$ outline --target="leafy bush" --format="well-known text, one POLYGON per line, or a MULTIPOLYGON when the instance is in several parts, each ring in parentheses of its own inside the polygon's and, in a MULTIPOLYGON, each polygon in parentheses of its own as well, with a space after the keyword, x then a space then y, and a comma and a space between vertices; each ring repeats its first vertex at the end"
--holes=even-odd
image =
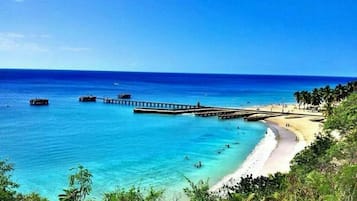
POLYGON ((327 120, 324 125, 324 129, 329 132, 335 129, 340 130, 341 134, 345 135, 350 132, 356 129, 357 127, 357 93, 354 93, 349 96, 345 101, 342 101, 341 105, 340 105, 334 109, 333 113, 327 120))
POLYGON ((60 201, 84 201, 87 195, 89 195, 92 189, 92 179, 91 181, 92 175, 87 168, 86 170, 83 166, 79 165, 77 168, 73 168, 69 170, 78 170, 73 174, 69 176, 69 184, 68 189, 64 189, 64 194, 61 194, 58 196, 60 201))
POLYGON ((136 187, 133 187, 128 190, 123 189, 119 189, 115 191, 107 193, 105 193, 103 201, 158 201, 163 200, 163 190, 155 190, 152 188, 145 194, 141 189, 136 187))
POLYGON ((295 156, 291 163, 291 167, 293 171, 297 169, 301 169, 302 171, 306 173, 311 171, 320 167, 318 166, 325 163, 323 155, 324 156, 327 152, 327 151, 331 146, 335 144, 335 142, 332 136, 330 135, 318 135, 313 143, 295 156))
POLYGON ((47 199, 40 196, 39 194, 35 193, 31 193, 27 195, 23 195, 21 194, 17 195, 16 199, 14 200, 19 201, 48 201, 47 199))
POLYGON ((0 200, 5 201, 13 201, 14 198, 16 194, 16 188, 20 187, 19 186, 18 184, 12 181, 11 180, 11 174, 10 174, 13 170, 13 164, 10 164, 6 161, 0 161, 0 200))
POLYGON ((218 196, 210 192, 209 191, 209 187, 208 180, 206 181, 201 180, 196 184, 192 181, 189 179, 185 177, 188 182, 190 186, 191 187, 185 188, 183 189, 185 194, 189 197, 190 201, 213 201, 218 200, 218 196))
POLYGON ((259 200, 265 197, 272 196, 275 192, 280 191, 285 188, 286 184, 285 179, 286 175, 279 172, 278 173, 271 175, 267 177, 263 176, 260 176, 255 178, 251 175, 246 176, 241 178, 240 182, 235 185, 231 187, 226 187, 224 188, 228 188, 228 192, 229 200, 234 200, 242 198, 258 199, 259 200))
POLYGON ((26 195, 16 192, 16 190, 19 186, 20 185, 16 183, 11 180, 11 173, 14 169, 12 164, 7 162, 7 160, 3 160, 2 162, 0 159, 0 200, 3 201, 49 201, 45 198, 41 198, 39 194, 35 193, 33 193, 26 195))

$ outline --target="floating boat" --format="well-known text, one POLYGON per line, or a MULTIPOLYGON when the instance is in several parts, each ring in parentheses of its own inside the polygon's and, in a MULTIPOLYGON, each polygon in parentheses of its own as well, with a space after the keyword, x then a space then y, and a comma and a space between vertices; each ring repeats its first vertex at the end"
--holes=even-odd
POLYGON ((80 102, 96 102, 96 96, 81 96, 79 99, 80 102))
POLYGON ((129 94, 119 94, 118 97, 120 99, 131 99, 131 95, 129 94))
POLYGON ((31 104, 29 105, 37 106, 48 105, 49 103, 48 99, 41 99, 35 98, 37 99, 30 99, 29 103, 31 104))

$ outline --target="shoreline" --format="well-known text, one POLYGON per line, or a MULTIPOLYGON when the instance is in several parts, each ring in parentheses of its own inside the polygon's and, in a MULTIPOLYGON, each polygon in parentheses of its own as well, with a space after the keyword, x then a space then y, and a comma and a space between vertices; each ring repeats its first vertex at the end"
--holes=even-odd
MULTIPOLYGON (((223 195, 227 192, 221 191, 223 186, 231 186, 239 182, 240 178, 252 174, 253 177, 264 176, 278 172, 287 173, 290 169, 290 162, 296 154, 302 150, 312 142, 314 141, 316 133, 320 131, 319 123, 311 121, 312 117, 305 116, 300 118, 294 118, 293 113, 288 114, 277 117, 271 117, 263 121, 268 127, 265 135, 239 167, 232 173, 225 176, 219 181, 213 185, 210 189, 211 192, 215 192, 221 195, 223 195)), ((272 110, 274 105, 268 105, 259 108, 272 110)), ((297 109, 293 105, 288 105, 289 108, 297 109)))
POLYGON ((247 157, 241 165, 232 173, 225 176, 218 182, 210 188, 210 192, 220 192, 220 190, 224 185, 231 186, 235 184, 235 183, 239 181, 240 177, 251 174, 254 176, 259 176, 261 170, 269 156, 271 152, 275 149, 278 144, 278 141, 274 132, 268 127, 265 135, 255 147, 251 153, 247 157))
POLYGON ((292 131, 282 127, 276 123, 268 119, 266 122, 269 128, 273 129, 276 136, 278 142, 276 148, 270 152, 270 156, 265 162, 261 172, 259 176, 268 176, 269 174, 273 174, 277 172, 287 173, 290 169, 290 162, 294 157, 297 153, 304 149, 308 144, 303 140, 299 140, 296 133, 292 132, 292 131))

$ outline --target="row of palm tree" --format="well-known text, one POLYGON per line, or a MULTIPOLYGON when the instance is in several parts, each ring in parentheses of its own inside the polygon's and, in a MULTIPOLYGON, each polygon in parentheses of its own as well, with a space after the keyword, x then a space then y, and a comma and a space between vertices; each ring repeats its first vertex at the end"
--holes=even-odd
POLYGON ((339 102, 344 99, 349 95, 352 93, 357 91, 357 81, 351 81, 344 85, 340 84, 336 85, 336 87, 332 88, 328 85, 324 87, 319 88, 315 88, 310 92, 305 90, 303 91, 298 91, 294 93, 295 98, 297 102, 299 105, 299 110, 301 105, 303 105, 305 110, 307 108, 306 107, 310 105, 318 107, 323 103, 325 104, 326 108, 327 109, 331 109, 332 105, 339 102))

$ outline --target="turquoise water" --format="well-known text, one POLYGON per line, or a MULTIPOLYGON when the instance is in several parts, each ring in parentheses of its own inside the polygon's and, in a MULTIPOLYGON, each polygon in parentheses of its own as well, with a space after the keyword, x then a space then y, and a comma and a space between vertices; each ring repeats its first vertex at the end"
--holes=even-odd
POLYGON ((107 105, 100 102, 94 103, 78 103, 78 96, 85 94, 92 94, 112 97, 121 92, 131 92, 134 99, 147 100, 170 101, 184 103, 194 103, 200 101, 202 105, 215 105, 238 106, 265 104, 275 102, 293 102, 292 91, 347 81, 353 78, 247 76, 205 75, 183 74, 113 73, 64 71, 22 71, 0 70, 0 158, 7 158, 15 164, 14 178, 21 184, 20 190, 24 192, 37 191, 54 201, 66 184, 70 168, 82 164, 93 173, 93 196, 101 197, 103 193, 118 187, 127 187, 138 185, 145 187, 152 186, 166 189, 167 194, 180 197, 181 189, 187 185, 184 176, 195 181, 210 178, 210 184, 215 183, 225 175, 235 170, 244 160, 265 133, 266 126, 260 122, 248 123, 239 119, 220 121, 215 117, 209 118, 200 118, 189 115, 180 115, 172 116, 166 115, 134 114, 131 106, 107 105), (47 107, 30 107, 27 100, 34 97, 48 97, 51 104, 47 107), (202 161, 203 167, 198 169, 193 166, 198 161, 202 161), (230 149, 225 148, 225 144, 232 144, 230 149), (220 155, 216 151, 224 149, 220 155), (184 160, 187 155, 190 160, 184 160), (112 84, 118 82, 118 86, 112 84))

